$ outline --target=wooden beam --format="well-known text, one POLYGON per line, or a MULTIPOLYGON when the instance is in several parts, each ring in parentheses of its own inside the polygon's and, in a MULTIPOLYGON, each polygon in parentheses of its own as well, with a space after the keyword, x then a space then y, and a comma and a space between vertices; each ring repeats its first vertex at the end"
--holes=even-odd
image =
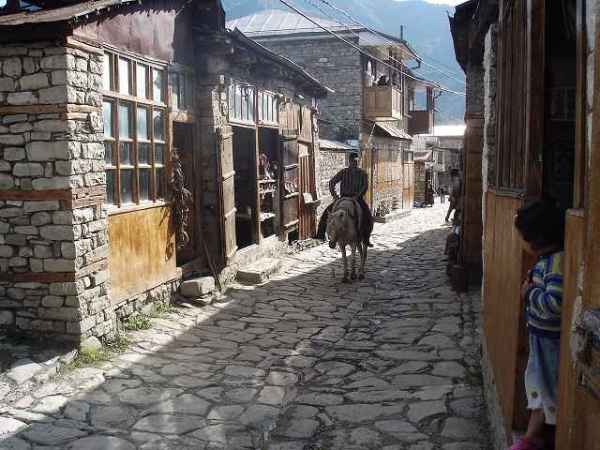
POLYGON ((65 200, 70 201, 72 198, 72 193, 70 189, 58 190, 28 191, 17 190, 11 189, 13 190, 0 190, 0 200, 19 200, 17 201, 28 200, 36 201, 45 200, 65 200))
POLYGON ((76 276, 75 272, 58 272, 54 273, 48 272, 24 272, 22 273, 0 273, 0 281, 15 283, 24 282, 52 283, 73 282, 76 280, 76 276))
POLYGON ((545 34, 545 25, 546 7, 545 0, 527 0, 527 55, 526 59, 527 69, 526 75, 527 81, 525 129, 525 159, 526 193, 528 197, 541 197, 543 177, 541 155, 544 145, 545 97, 545 69, 546 65, 545 50, 546 43, 545 34))

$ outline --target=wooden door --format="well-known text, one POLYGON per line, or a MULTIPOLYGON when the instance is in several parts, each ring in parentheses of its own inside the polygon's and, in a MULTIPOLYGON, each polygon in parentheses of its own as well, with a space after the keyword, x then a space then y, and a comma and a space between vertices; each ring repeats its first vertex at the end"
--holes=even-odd
POLYGON ((233 153, 233 134, 230 127, 217 130, 217 169, 218 167, 217 181, 219 184, 219 192, 221 199, 220 205, 221 223, 221 236, 222 262, 225 266, 229 260, 237 252, 236 235, 236 219, 235 196, 235 175, 233 153))
POLYGON ((280 157, 281 165, 280 187, 281 215, 281 231, 283 235, 298 225, 299 221, 299 147, 297 130, 291 129, 283 129, 280 138, 280 149, 281 153, 280 157))
POLYGON ((178 153, 184 176, 184 186, 192 195, 189 207, 190 208, 186 230, 189 237, 189 241, 185 247, 178 249, 177 254, 177 264, 182 265, 195 259, 201 255, 200 251, 201 245, 200 236, 198 230, 197 203, 198 192, 200 187, 196 185, 198 178, 195 176, 193 150, 193 127, 191 124, 179 123, 173 123, 173 147, 178 153))
POLYGON ((299 143, 299 175, 300 189, 299 234, 299 239, 302 240, 308 239, 314 236, 316 232, 315 227, 315 217, 313 207, 305 204, 305 194, 314 195, 314 173, 312 163, 311 148, 308 144, 299 143))

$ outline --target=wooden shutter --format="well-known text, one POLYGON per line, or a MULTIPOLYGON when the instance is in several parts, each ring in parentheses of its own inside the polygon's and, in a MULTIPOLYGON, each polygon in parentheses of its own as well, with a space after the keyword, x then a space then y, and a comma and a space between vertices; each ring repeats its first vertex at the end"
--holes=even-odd
POLYGON ((233 161, 233 149, 232 138, 233 134, 230 127, 217 131, 217 150, 218 168, 217 181, 219 184, 219 191, 221 198, 221 219, 222 241, 224 264, 237 252, 236 236, 236 219, 235 196, 235 188, 234 181, 235 173, 233 161))
POLYGON ((297 130, 289 129, 283 129, 280 138, 280 148, 281 152, 280 159, 282 163, 281 186, 281 208, 282 218, 281 223, 283 232, 287 231, 298 224, 299 220, 299 159, 298 155, 299 151, 298 137, 297 130))

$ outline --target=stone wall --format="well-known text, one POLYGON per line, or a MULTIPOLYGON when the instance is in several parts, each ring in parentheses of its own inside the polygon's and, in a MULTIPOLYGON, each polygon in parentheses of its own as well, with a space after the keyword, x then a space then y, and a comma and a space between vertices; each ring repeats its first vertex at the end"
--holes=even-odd
MULTIPOLYGON (((489 184, 494 185, 496 176, 496 70, 496 60, 497 30, 495 25, 492 25, 489 30, 485 38, 484 63, 485 74, 484 75, 484 139, 482 162, 482 174, 483 192, 487 192, 489 184)), ((485 201, 483 205, 485 208, 485 201)))
POLYGON ((88 334, 102 335, 110 334, 114 327, 112 313, 105 313, 110 304, 107 293, 107 226, 106 213, 102 208, 105 184, 101 105, 102 57, 98 50, 82 44, 47 43, 5 45, 0 51, 0 269, 0 307, 3 327, 19 332, 53 334, 76 340, 88 334))
POLYGON ((274 52, 286 56, 301 66, 322 83, 335 91, 319 101, 320 119, 320 137, 337 140, 359 139, 362 108, 362 66, 360 53, 346 44, 334 38, 323 39, 290 39, 276 41, 271 39, 258 39, 261 43, 274 52))
POLYGON ((336 173, 347 165, 347 153, 343 151, 325 150, 321 149, 319 156, 319 164, 316 176, 321 203, 317 211, 317 217, 320 217, 324 210, 326 208, 334 201, 329 191, 329 181, 336 173))

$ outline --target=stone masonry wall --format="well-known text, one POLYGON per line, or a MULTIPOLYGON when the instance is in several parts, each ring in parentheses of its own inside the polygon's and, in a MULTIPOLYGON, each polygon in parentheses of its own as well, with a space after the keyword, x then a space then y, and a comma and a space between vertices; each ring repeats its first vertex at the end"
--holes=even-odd
POLYGON ((280 40, 276 41, 271 39, 258 40, 264 45, 275 53, 286 56, 301 66, 322 83, 335 91, 319 101, 320 119, 320 137, 329 139, 342 140, 359 138, 362 109, 362 69, 360 52, 335 39, 326 39, 280 40))
POLYGON ((496 66, 496 26, 492 25, 485 38, 484 61, 484 67, 485 71, 484 78, 484 139, 482 163, 482 172, 483 192, 486 192, 490 183, 494 183, 496 172, 496 66))
POLYGON ((102 56, 98 49, 71 41, 66 43, 50 42, 6 46, 0 49, 0 273, 0 325, 10 330, 35 334, 49 334, 76 340, 90 334, 99 336, 110 334, 114 328, 114 312, 110 312, 110 304, 107 293, 107 218, 102 206, 105 189, 103 130, 101 108, 102 56))
POLYGON ((333 198, 330 194, 329 189, 329 181, 336 173, 347 165, 347 153, 340 151, 325 150, 321 149, 319 153, 319 163, 318 170, 316 174, 316 178, 318 185, 318 189, 321 200, 321 204, 317 211, 317 217, 320 217, 324 210, 326 208, 333 202, 333 198))

